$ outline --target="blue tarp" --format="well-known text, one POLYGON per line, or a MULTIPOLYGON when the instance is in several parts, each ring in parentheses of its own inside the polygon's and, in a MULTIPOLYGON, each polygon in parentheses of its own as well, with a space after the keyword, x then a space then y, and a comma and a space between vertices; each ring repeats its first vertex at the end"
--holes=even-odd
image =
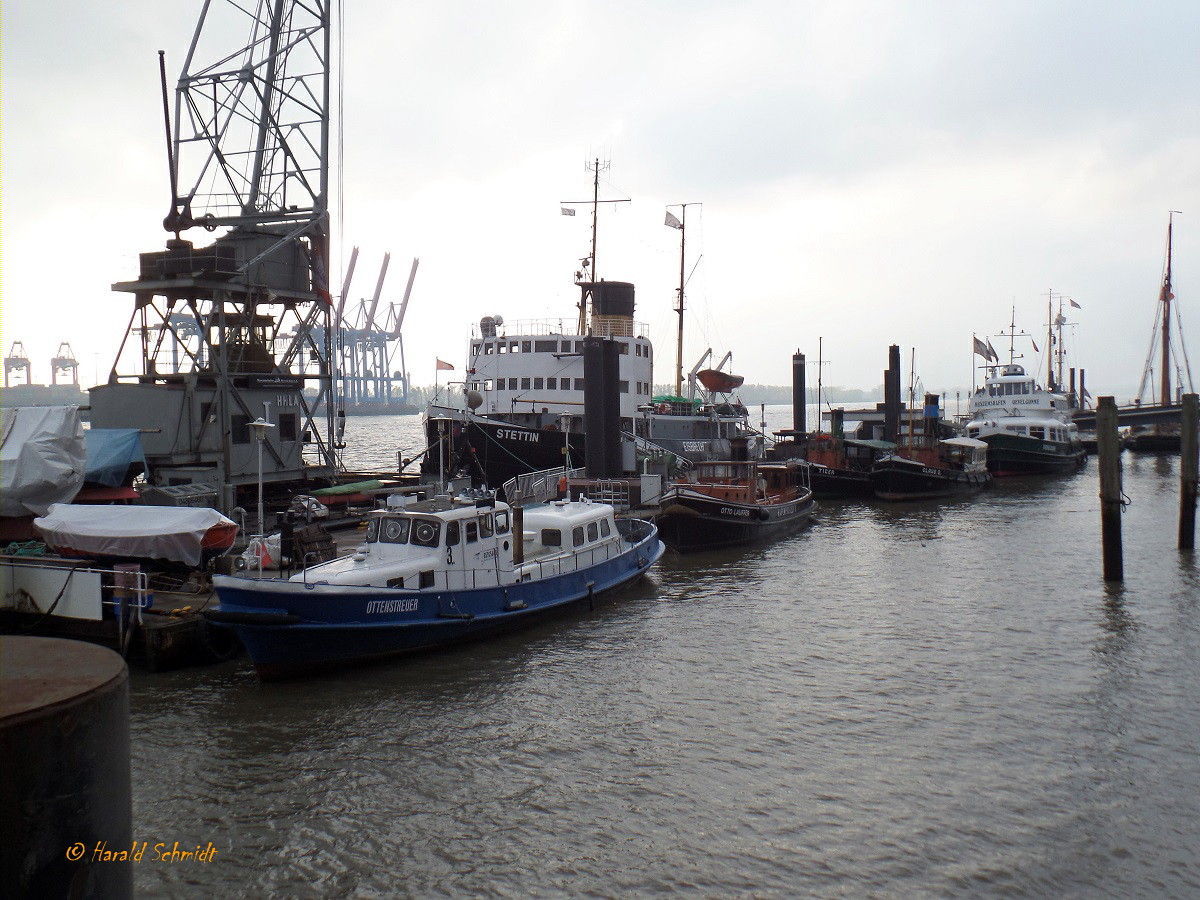
POLYGON ((146 471, 146 462, 143 451, 139 429, 93 429, 84 432, 86 447, 86 482, 109 487, 127 485, 133 476, 146 471))

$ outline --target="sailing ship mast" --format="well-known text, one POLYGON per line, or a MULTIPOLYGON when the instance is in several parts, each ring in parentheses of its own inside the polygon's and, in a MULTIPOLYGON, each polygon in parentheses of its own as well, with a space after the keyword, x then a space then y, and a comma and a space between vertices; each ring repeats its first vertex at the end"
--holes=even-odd
POLYGON ((1169 216, 1166 270, 1160 293, 1160 300, 1162 304, 1162 327, 1161 398, 1160 402, 1164 405, 1170 403, 1173 393, 1171 388, 1170 349, 1170 304, 1173 297, 1172 286, 1172 260, 1173 212, 1169 216))
MULTIPOLYGON (((1170 320, 1174 296, 1172 280, 1173 232, 1173 215, 1180 211, 1170 210, 1169 214, 1166 264, 1149 349, 1136 401, 1141 401, 1153 374, 1152 363, 1156 340, 1161 339, 1160 404, 1167 405, 1171 403, 1174 393, 1172 389, 1171 336, 1170 320), (1154 334, 1161 327, 1160 335, 1154 334)), ((1187 383, 1190 391, 1192 381, 1190 363, 1182 337, 1182 325, 1176 308, 1176 323, 1180 328, 1177 358, 1181 358, 1186 369, 1187 383)), ((1185 373, 1176 365, 1181 385, 1185 373)), ((1151 401, 1153 402, 1153 390, 1151 386, 1151 401)))

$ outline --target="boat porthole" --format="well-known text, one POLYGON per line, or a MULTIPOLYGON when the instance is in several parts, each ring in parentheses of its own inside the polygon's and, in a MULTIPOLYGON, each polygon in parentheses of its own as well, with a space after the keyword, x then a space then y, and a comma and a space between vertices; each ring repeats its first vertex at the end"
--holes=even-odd
POLYGON ((508 540, 504 540, 506 541, 503 541, 503 549, 507 551, 509 548, 509 544, 508 540))

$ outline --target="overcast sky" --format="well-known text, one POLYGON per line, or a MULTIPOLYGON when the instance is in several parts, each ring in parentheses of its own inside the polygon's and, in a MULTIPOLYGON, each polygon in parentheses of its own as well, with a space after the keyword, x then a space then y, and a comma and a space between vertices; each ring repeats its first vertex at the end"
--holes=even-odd
MULTIPOLYGON (((657 349, 656 381, 672 381, 679 232, 662 225, 666 204, 688 202, 689 269, 685 369, 710 345, 752 383, 789 383, 793 350, 815 359, 823 337, 826 382, 869 389, 881 383, 889 343, 899 343, 929 390, 952 391, 971 385, 971 333, 996 336, 1016 307, 1017 327, 1044 335, 1048 290, 1076 300, 1068 346, 1094 394, 1136 391, 1150 338, 1164 261, 1168 209, 1176 209, 1174 286, 1189 341, 1200 331, 1200 5, 1194 2, 782 2, 424 3, 345 0, 344 220, 333 227, 343 267, 353 244, 361 251, 351 302, 371 293, 383 252, 393 254, 383 301, 400 300, 412 256, 422 259, 404 329, 407 366, 417 384, 432 383, 436 356, 462 366, 471 327, 483 316, 571 319, 577 295, 572 274, 591 246, 589 210, 562 217, 560 202, 591 197, 587 160, 608 160, 600 196, 632 200, 601 211, 597 275, 636 283, 639 320, 648 323, 657 349)), ((162 248, 168 193, 156 51, 166 49, 170 81, 177 77, 199 10, 199 1, 5 3, 3 91, 3 342, 23 341, 42 383, 60 341, 71 343, 86 383, 109 368, 133 308, 130 295, 111 293, 110 284, 135 277, 137 253, 162 248)))

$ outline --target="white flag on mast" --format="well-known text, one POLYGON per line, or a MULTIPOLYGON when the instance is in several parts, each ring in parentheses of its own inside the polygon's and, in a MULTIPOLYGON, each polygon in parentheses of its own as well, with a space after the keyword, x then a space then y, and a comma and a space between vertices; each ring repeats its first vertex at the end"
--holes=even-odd
POLYGON ((683 227, 679 219, 674 216, 670 211, 666 211, 664 225, 678 229, 682 229, 683 227))
POLYGON ((561 214, 565 216, 574 216, 576 211, 572 208, 566 207, 560 207, 561 214))

